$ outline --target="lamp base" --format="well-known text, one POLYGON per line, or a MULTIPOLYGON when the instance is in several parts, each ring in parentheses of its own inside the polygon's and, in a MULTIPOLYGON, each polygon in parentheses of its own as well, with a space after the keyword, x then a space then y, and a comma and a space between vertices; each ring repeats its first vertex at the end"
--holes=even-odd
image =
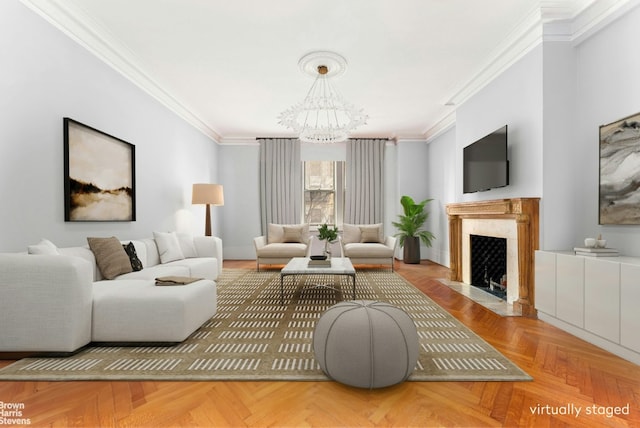
POLYGON ((212 236, 211 229, 211 221, 210 204, 206 204, 205 221, 205 236, 212 236))

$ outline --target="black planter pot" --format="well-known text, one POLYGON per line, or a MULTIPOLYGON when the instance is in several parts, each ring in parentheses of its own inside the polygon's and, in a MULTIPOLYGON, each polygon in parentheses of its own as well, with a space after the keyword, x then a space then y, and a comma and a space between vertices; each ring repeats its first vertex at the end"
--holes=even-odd
POLYGON ((420 264, 420 242, 419 237, 406 237, 404 243, 403 258, 403 262, 407 264, 420 264))

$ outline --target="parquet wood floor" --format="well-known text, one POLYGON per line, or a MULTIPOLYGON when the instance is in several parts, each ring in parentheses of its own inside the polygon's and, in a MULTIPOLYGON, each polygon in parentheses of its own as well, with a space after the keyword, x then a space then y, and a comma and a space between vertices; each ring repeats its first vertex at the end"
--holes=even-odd
MULTIPOLYGON (((432 279, 446 277, 447 268, 425 261, 418 265, 396 264, 396 271, 428 295, 532 376, 533 382, 408 382, 381 390, 360 390, 332 382, 0 382, 0 409, 10 404, 19 404, 21 416, 33 426, 70 427, 299 427, 305 426, 346 427, 396 426, 401 427, 487 427, 494 426, 565 427, 619 426, 640 427, 640 367, 574 337, 541 321, 516 317, 502 318, 432 279)), ((255 268, 255 261, 225 261, 225 267, 255 268)), ((0 361, 0 367, 11 362, 0 361)))

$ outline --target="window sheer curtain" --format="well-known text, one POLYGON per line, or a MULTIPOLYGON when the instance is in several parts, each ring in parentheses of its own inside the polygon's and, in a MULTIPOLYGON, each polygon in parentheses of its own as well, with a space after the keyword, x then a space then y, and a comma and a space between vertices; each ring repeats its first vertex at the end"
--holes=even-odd
POLYGON ((302 199, 302 172, 300 150, 300 141, 295 139, 276 138, 278 139, 258 139, 260 146, 260 180, 261 218, 262 234, 267 233, 269 223, 288 224, 297 224, 301 222, 302 199))
POLYGON ((352 139, 347 143, 346 170, 345 215, 344 222, 352 224, 371 224, 383 222, 384 216, 384 153, 387 139, 352 139))

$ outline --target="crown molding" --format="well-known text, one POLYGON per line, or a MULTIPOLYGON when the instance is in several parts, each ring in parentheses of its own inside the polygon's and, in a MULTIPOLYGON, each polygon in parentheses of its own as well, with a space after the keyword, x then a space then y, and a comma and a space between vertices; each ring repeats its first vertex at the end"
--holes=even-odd
POLYGON ((169 93, 163 89, 161 85, 145 72, 142 60, 136 57, 129 48, 111 35, 103 26, 80 9, 67 4, 63 5, 56 0, 20 0, 22 3, 97 57, 155 99, 215 142, 221 141, 220 135, 169 93))
MULTIPOLYGON (((615 20, 640 4, 640 0, 540 0, 539 5, 533 8, 526 17, 492 53, 481 67, 474 73, 472 78, 455 90, 443 104, 448 105, 459 105, 465 102, 543 41, 566 41, 577 45, 615 20)), ((455 124, 455 119, 448 115, 424 132, 429 142, 455 124)))
POLYGON ((521 22, 492 52, 484 63, 473 73, 471 78, 455 90, 445 104, 450 105, 459 105, 463 103, 529 52, 540 43, 542 36, 542 19, 540 7, 534 7, 521 22))
POLYGON ((580 44, 591 36, 640 4, 640 0, 598 0, 592 2, 577 15, 572 21, 572 42, 576 45, 580 44))
POLYGON ((453 110, 443 117, 424 133, 427 143, 431 142, 455 126, 456 118, 456 112, 457 111, 453 110))

